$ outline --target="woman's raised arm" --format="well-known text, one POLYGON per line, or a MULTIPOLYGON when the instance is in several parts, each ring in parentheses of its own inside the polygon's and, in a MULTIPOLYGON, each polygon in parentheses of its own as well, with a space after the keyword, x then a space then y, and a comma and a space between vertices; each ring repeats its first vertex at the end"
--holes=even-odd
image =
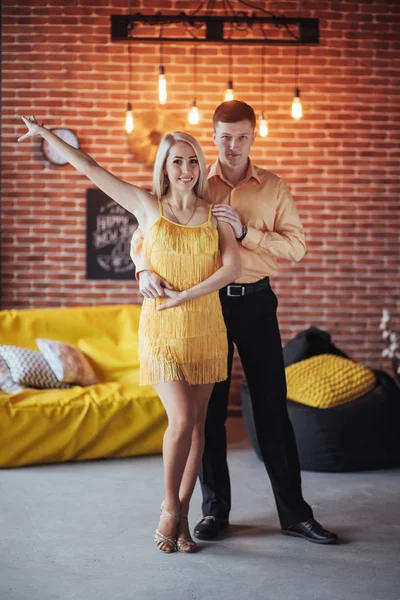
POLYGON ((73 147, 61 139, 42 125, 39 124, 34 116, 30 117, 22 116, 22 119, 29 130, 17 140, 20 142, 28 138, 39 136, 51 144, 58 153, 76 169, 90 179, 95 185, 127 210, 137 216, 147 213, 146 204, 157 204, 155 197, 147 191, 121 180, 102 167, 91 157, 87 154, 73 147))

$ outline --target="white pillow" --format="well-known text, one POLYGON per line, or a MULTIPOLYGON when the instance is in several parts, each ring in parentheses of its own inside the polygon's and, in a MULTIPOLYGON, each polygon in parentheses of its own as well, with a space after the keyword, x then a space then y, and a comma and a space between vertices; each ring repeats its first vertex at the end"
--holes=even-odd
POLYGON ((40 352, 28 349, 10 345, 0 345, 0 355, 6 363, 10 371, 13 381, 28 387, 32 387, 41 389, 52 388, 67 388, 72 387, 68 384, 60 383, 44 359, 40 352))
POLYGON ((12 394, 22 391, 25 388, 14 382, 11 376, 11 374, 7 364, 4 359, 0 357, 0 391, 12 394))
POLYGON ((49 339, 37 338, 36 342, 44 358, 59 381, 69 383, 74 383, 83 386, 89 386, 100 382, 99 381, 86 357, 79 349, 72 345, 49 339))

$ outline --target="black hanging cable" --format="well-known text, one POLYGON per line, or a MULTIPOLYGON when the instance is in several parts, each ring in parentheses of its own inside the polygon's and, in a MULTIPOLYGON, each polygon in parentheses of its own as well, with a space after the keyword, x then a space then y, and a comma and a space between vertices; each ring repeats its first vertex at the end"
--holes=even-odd
MULTIPOLYGON (((295 86, 292 105, 292 117, 298 121, 302 116, 302 107, 300 98, 299 77, 299 65, 300 45, 296 45, 295 62, 295 86)), ((298 0, 298 12, 300 11, 301 5, 301 0, 298 0)))
POLYGON ((163 26, 161 22, 160 26, 160 30, 159 39, 160 39, 159 46, 159 65, 163 65, 163 52, 162 33, 162 28, 163 26))
POLYGON ((265 81, 265 77, 264 73, 265 67, 265 44, 262 44, 261 53, 261 101, 262 99, 261 113, 263 114, 264 110, 265 100, 265 87, 264 89, 265 81))
MULTIPOLYGON (((270 11, 262 8, 251 3, 245 0, 238 0, 239 4, 244 4, 244 5, 249 7, 260 11, 274 18, 275 18, 279 15, 276 15, 270 11)), ((292 37, 297 40, 300 40, 299 36, 297 36, 292 32, 287 24, 283 24, 283 27, 284 27, 291 37, 292 37)), ((278 23, 275 23, 275 26, 279 29, 282 25, 282 24, 278 23)), ((282 13, 278 16, 282 17, 284 16, 282 13)))
MULTIPOLYGON (((295 96, 299 97, 299 88, 298 84, 299 74, 299 66, 300 46, 296 44, 295 65, 295 96)), ((300 14, 301 4, 301 0, 298 0, 297 12, 300 14)))
POLYGON ((238 0, 239 4, 243 4, 249 7, 254 9, 259 10, 264 13, 267 14, 272 17, 276 17, 278 15, 276 15, 270 11, 259 6, 253 4, 244 0, 238 0))
POLYGON ((259 118, 260 119, 259 124, 259 133, 261 137, 266 137, 268 134, 268 125, 267 120, 265 116, 264 111, 266 105, 265 84, 265 44, 262 44, 261 53, 261 108, 259 118))
MULTIPOLYGON (((244 11, 235 11, 230 0, 223 0, 224 4, 224 8, 226 8, 228 14, 230 13, 232 17, 247 17, 247 13, 244 11)), ((248 23, 244 23, 242 24, 234 22, 233 25, 234 26, 236 30, 242 31, 246 31, 251 28, 248 23)))
POLYGON ((207 0, 203 0, 197 8, 191 13, 190 12, 190 16, 192 16, 196 15, 196 13, 200 10, 201 10, 202 7, 206 1, 207 0))
MULTIPOLYGON (((232 47, 232 43, 229 41, 228 49, 228 75, 227 90, 232 90, 232 96, 233 94, 233 66, 232 47)), ((231 39, 231 36, 232 26, 230 32, 229 36, 229 40, 231 39)))
POLYGON ((194 49, 193 58, 193 66, 194 84, 194 99, 196 103, 197 101, 197 46, 195 45, 193 51, 194 49))
POLYGON ((128 86, 128 95, 127 108, 126 106, 127 111, 132 111, 131 94, 132 71, 131 48, 130 50, 130 48, 131 44, 128 44, 128 71, 129 75, 128 86))
MULTIPOLYGON (((128 70, 129 74, 128 89, 128 103, 130 107, 128 110, 132 110, 130 101, 131 97, 132 89, 132 45, 129 41, 128 44, 128 70)), ((128 7, 129 15, 131 11, 131 0, 129 0, 128 7)), ((129 27, 129 35, 131 31, 131 24, 129 27)))
POLYGON ((195 39, 201 39, 201 38, 191 31, 191 28, 197 29, 201 29, 203 27, 203 23, 200 23, 196 25, 196 23, 191 24, 186 21, 184 23, 185 30, 186 29, 191 36, 195 39))
MULTIPOLYGON (((222 0, 218 9, 216 0, 202 0, 197 8, 188 13, 182 12, 178 14, 182 16, 182 23, 184 23, 187 30, 190 28, 200 29, 204 27, 204 18, 213 17, 215 10, 222 19, 221 11, 225 11, 233 19, 231 26, 236 29, 242 31, 251 31, 253 27, 252 18, 256 18, 256 10, 272 18, 273 26, 278 29, 283 27, 291 37, 297 41, 301 40, 300 36, 293 33, 288 24, 277 22, 278 20, 286 16, 282 13, 276 14, 247 0, 237 0, 239 6, 247 7, 255 10, 250 17, 247 10, 235 10, 232 0, 222 0), (201 10, 205 10, 202 22, 196 22, 196 16, 201 10), (236 22, 235 17, 240 18, 244 18, 248 21, 244 23, 236 22)), ((162 24, 166 25, 176 23, 175 17, 170 20, 159 10, 155 15, 154 25, 162 24), (156 19, 159 15, 160 20, 156 19)), ((195 37, 192 33, 192 37, 195 37)))
MULTIPOLYGON (((132 92, 132 53, 131 42, 128 41, 128 97, 126 107, 126 114, 127 112, 126 121, 126 129, 127 133, 131 133, 128 129, 128 113, 133 111, 132 110, 131 96, 132 92)), ((129 0, 128 5, 128 16, 131 12, 131 0, 129 0)), ((131 31, 131 24, 129 24, 129 34, 131 31)))
MULTIPOLYGON (((224 10, 232 17, 248 17, 246 10, 235 10, 231 0, 222 0, 222 9, 217 9, 216 4, 216 0, 202 0, 195 10, 187 14, 187 17, 195 17, 203 8, 205 12, 204 17, 212 17, 215 10, 224 10)), ((275 14, 270 11, 245 0, 237 0, 238 4, 261 12, 273 19, 284 18, 284 13, 275 14)), ((200 22, 190 19, 192 22, 183 21, 186 29, 194 39, 202 39, 195 35, 190 29, 202 29, 204 26, 204 21, 200 22)), ((252 30, 252 25, 251 21, 243 24, 234 20, 231 24, 231 28, 242 31, 252 30)), ((284 27, 288 34, 297 41, 300 41, 300 37, 292 32, 289 25, 284 23, 274 22, 273 25, 278 29, 284 27)), ((170 24, 176 22, 166 20, 164 16, 162 21, 155 21, 155 24, 170 24)), ((159 15, 162 16, 160 11, 155 16, 159 15)), ((186 16, 182 11, 181 15, 186 16)))
POLYGON ((162 30, 163 25, 161 22, 160 27, 160 32, 159 39, 160 37, 159 48, 159 65, 158 69, 159 79, 158 83, 159 91, 159 98, 160 104, 165 104, 165 99, 163 103, 162 100, 160 96, 160 88, 161 78, 165 78, 165 71, 163 59, 164 59, 163 52, 162 30))
POLYGON ((190 125, 197 125, 199 120, 199 115, 197 105, 197 51, 197 47, 198 46, 194 45, 193 50, 193 73, 194 79, 193 90, 194 94, 191 107, 189 113, 189 117, 188 117, 190 125))
POLYGON ((229 80, 233 80, 232 66, 233 62, 232 55, 232 43, 229 43, 228 48, 228 68, 229 80))

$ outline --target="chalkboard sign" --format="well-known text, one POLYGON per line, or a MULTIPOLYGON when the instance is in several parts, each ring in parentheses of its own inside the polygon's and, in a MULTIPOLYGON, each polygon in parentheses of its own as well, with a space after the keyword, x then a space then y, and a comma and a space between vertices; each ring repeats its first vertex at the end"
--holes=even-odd
POLYGON ((130 256, 130 244, 132 236, 138 225, 136 218, 99 189, 88 189, 86 195, 87 226, 86 231, 86 279, 106 279, 133 280, 135 275, 135 267, 130 256))

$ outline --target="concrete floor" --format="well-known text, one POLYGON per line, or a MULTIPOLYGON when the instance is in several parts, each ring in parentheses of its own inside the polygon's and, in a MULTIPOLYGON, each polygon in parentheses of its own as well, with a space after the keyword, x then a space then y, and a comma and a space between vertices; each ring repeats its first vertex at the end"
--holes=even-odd
MULTIPOLYGON (((231 534, 220 541, 203 543, 201 552, 191 556, 179 554, 165 555, 155 549, 152 538, 162 497, 162 465, 160 456, 156 456, 29 467, 0 471, 0 600, 261 600, 400 600, 400 470, 343 474, 303 473, 304 495, 312 505, 317 519, 340 535, 342 543, 336 546, 321 546, 281 535, 270 487, 262 464, 253 453, 245 436, 241 418, 231 418, 229 424, 229 457, 232 479, 233 504, 231 534)), ((191 525, 200 518, 200 492, 197 486, 192 504, 191 525)))

